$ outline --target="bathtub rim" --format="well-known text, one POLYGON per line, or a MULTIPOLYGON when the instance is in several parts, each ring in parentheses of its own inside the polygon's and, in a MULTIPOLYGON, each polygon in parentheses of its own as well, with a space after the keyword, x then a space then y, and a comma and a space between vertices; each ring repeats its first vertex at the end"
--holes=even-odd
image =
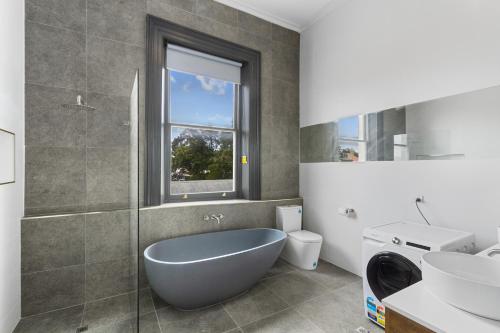
POLYGON ((272 245, 279 242, 287 239, 287 233, 281 230, 272 228, 246 228, 242 229, 231 229, 204 233, 188 235, 178 237, 170 238, 171 239, 200 235, 212 233, 215 233, 231 231, 257 230, 271 230, 281 232, 284 237, 265 244, 240 251, 213 257, 195 260, 188 261, 176 262, 163 261, 151 258, 147 253, 150 248, 154 246, 158 243, 164 241, 168 241, 168 239, 153 243, 146 248, 143 253, 145 259, 156 263, 172 265, 181 265, 199 263, 228 257, 249 252, 255 250, 268 246, 272 245))

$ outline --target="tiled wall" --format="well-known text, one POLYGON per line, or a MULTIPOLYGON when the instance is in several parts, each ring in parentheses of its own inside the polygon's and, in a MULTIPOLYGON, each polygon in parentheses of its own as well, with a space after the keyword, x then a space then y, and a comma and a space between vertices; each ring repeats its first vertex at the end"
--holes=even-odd
MULTIPOLYGON (((22 222, 22 315, 26 316, 85 303, 108 297, 133 291, 135 287, 136 272, 134 264, 137 257, 135 251, 130 245, 136 241, 136 234, 130 226, 128 209, 110 212, 90 213, 25 218, 22 222)), ((302 204, 302 199, 290 199, 286 200, 258 201, 239 203, 210 204, 206 203, 195 206, 160 207, 143 209, 140 213, 140 249, 142 253, 145 248, 156 241, 189 234, 232 229, 275 226, 275 207, 281 205, 302 204), (202 216, 220 213, 226 215, 220 226, 213 221, 204 221, 202 216)), ((140 271, 141 287, 147 287, 144 271, 140 271)))
POLYGON ((144 114, 145 23, 147 13, 259 50, 262 54, 262 199, 297 197, 298 193, 299 135, 299 34, 210 0, 26 0, 26 215, 37 215, 128 208, 128 127, 122 125, 128 118, 128 102, 135 69, 141 70, 141 113, 144 114), (59 107, 63 103, 75 103, 77 94, 82 94, 89 104, 96 107, 95 111, 75 111, 59 107))
MULTIPOLYGON (((121 125, 129 118, 129 98, 136 68, 140 70, 140 107, 142 127, 144 123, 145 22, 148 13, 260 51, 262 55, 262 156, 262 199, 294 198, 298 196, 299 132, 299 34, 209 0, 26 0, 26 216, 47 215, 25 218, 22 222, 22 315, 25 316, 84 303, 130 291, 134 288, 134 266, 136 251, 130 245, 136 232, 130 229, 128 205, 129 181, 129 128, 121 125), (82 94, 89 105, 96 107, 96 111, 78 111, 61 108, 62 103, 75 103, 77 94, 82 94)), ((301 203, 296 199, 289 201, 269 201, 233 204, 145 209, 141 215, 141 248, 160 239, 227 228, 270 226, 274 225, 274 206, 280 204, 301 203), (201 215, 216 212, 226 215, 225 223, 219 226, 202 222, 201 215)))

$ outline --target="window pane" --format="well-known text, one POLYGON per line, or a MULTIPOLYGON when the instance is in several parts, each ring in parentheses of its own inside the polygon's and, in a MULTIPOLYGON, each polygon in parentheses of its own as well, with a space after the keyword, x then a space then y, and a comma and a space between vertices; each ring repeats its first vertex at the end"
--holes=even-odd
POLYGON ((351 139, 358 139, 362 140, 364 137, 364 122, 362 116, 354 116, 351 117, 340 119, 338 123, 339 133, 340 138, 351 139))
POLYGON ((196 129, 192 128, 171 127, 171 180, 170 193, 175 194, 217 192, 230 192, 234 190, 234 155, 233 151, 234 143, 234 133, 221 131, 196 129))
POLYGON ((170 122, 182 124, 187 124, 203 126, 229 128, 233 128, 234 120, 234 98, 235 84, 233 83, 203 76, 169 70, 169 76, 170 102, 169 106, 170 114, 170 122))
POLYGON ((343 162, 349 162, 366 161, 366 142, 346 141, 341 141, 337 147, 336 156, 336 160, 343 162))

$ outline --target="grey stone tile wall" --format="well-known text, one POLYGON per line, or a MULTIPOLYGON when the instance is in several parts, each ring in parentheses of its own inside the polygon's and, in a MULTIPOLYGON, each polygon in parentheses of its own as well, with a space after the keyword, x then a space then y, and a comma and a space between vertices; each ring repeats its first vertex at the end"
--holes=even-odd
MULTIPOLYGON (((114 211, 24 218, 21 225, 22 237, 22 317, 86 303, 136 290, 137 259, 140 263, 140 288, 147 287, 148 283, 143 268, 143 256, 137 257, 137 248, 129 244, 137 242, 134 219, 131 229, 130 210, 118 210, 114 211)), ((275 207, 282 205, 302 204, 302 199, 286 199, 279 200, 221 203, 203 203, 187 206, 180 205, 145 208, 140 211, 140 254, 148 246, 157 241, 185 235, 233 229, 264 227, 275 227, 275 207), (221 213, 226 216, 220 225, 211 221, 204 221, 202 216, 221 213)))
MULTIPOLYGON (((145 18, 148 13, 260 51, 262 55, 262 72, 261 175, 263 199, 294 198, 298 196, 299 137, 298 68, 300 38, 298 34, 210 0, 121 0, 120 5, 108 0, 26 0, 26 181, 25 216, 46 215, 39 217, 28 217, 22 221, 22 315, 27 316, 77 305, 135 290, 135 262, 143 262, 132 245, 135 230, 131 230, 128 217, 130 172, 128 127, 121 125, 129 119, 129 98, 136 68, 140 70, 140 129, 144 134, 145 46, 145 18), (79 93, 96 111, 62 109, 61 104, 75 103, 79 93), (105 210, 120 210, 111 212, 96 212, 105 210)), ((273 226, 275 205, 301 202, 293 201, 271 201, 186 207, 146 209, 141 214, 142 247, 161 239, 189 234, 233 228, 273 226), (227 216, 221 226, 202 222, 201 215, 220 212, 227 216)), ((142 273, 141 285, 148 285, 142 273)))
POLYGON ((211 0, 123 0, 118 3, 106 0, 26 0, 26 157, 27 161, 26 179, 26 215, 79 212, 128 207, 127 185, 129 173, 124 167, 125 151, 129 144, 128 127, 122 125, 128 120, 128 102, 135 70, 140 69, 141 125, 144 130, 145 36, 146 14, 151 14, 180 24, 260 51, 262 55, 262 199, 292 198, 298 196, 299 132, 299 34, 211 0), (79 93, 97 110, 88 112, 64 109, 59 105, 75 102, 79 93))

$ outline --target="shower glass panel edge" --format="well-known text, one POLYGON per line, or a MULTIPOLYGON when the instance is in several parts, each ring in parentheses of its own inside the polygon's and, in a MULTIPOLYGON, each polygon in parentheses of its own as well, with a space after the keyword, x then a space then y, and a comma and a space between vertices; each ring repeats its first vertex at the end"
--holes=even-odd
POLYGON ((135 332, 139 332, 139 278, 139 257, 138 253, 139 249, 139 190, 140 186, 139 169, 139 149, 140 145, 139 128, 139 70, 137 69, 135 73, 132 89, 130 95, 130 106, 129 121, 125 125, 129 125, 129 150, 129 208, 130 212, 129 216, 130 230, 130 251, 131 255, 130 266, 130 275, 132 279, 134 293, 130 303, 131 311, 134 315, 133 326, 135 332))

